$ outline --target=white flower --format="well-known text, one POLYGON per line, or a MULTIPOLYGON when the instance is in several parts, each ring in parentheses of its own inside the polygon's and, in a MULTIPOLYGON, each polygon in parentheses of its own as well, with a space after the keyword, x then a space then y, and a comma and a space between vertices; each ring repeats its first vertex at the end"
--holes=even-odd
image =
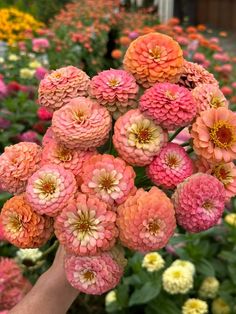
POLYGON ((116 301, 117 300, 116 293, 113 289, 111 292, 110 290, 110 292, 106 294, 105 299, 105 304, 108 305, 116 301))
POLYGON ((24 79, 29 79, 33 77, 35 73, 35 70, 34 70, 27 68, 22 68, 20 71, 20 77, 24 79))
POLYGON ((23 262, 25 260, 29 260, 33 262, 34 263, 39 259, 41 258, 42 254, 42 252, 37 248, 35 249, 19 249, 16 254, 17 258, 20 262, 23 262))
POLYGON ((172 266, 168 268, 167 268, 163 274, 162 281, 163 285, 163 289, 170 294, 178 294, 178 293, 182 294, 186 294, 189 290, 193 288, 193 276, 191 272, 188 269, 181 266, 172 266))
POLYGON ((162 257, 159 253, 155 252, 151 252, 151 253, 146 254, 143 259, 142 266, 142 267, 147 269, 148 273, 149 272, 157 271, 164 267, 165 263, 164 259, 162 257))
POLYGON ((19 57, 18 56, 14 54, 11 54, 8 56, 8 60, 11 61, 15 61, 19 60, 19 57))
POLYGON ((181 266, 189 270, 193 276, 195 273, 195 268, 194 264, 186 260, 182 260, 178 259, 174 261, 171 266, 181 266))

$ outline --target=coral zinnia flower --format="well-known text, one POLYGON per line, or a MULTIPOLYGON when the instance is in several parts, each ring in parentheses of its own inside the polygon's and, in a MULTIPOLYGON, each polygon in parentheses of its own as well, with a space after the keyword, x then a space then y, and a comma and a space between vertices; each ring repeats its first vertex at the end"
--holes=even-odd
POLYGON ((191 135, 193 139, 193 148, 197 155, 201 156, 211 162, 219 163, 220 162, 229 162, 236 158, 236 114, 224 107, 222 107, 215 109, 210 109, 201 113, 201 114, 196 120, 192 127, 191 135))
POLYGON ((183 182, 178 185, 176 190, 172 197, 175 209, 178 224, 188 231, 194 233, 209 229, 214 226, 222 215, 224 209, 225 199, 225 192, 223 184, 217 179, 209 174, 197 173, 188 178, 183 182))
POLYGON ((209 73, 204 67, 196 63, 194 63, 184 60, 184 65, 183 72, 179 80, 178 84, 187 88, 191 90, 200 85, 201 84, 212 84, 216 86, 217 87, 219 86, 218 81, 214 78, 213 74, 209 73))
POLYGON ((190 91, 184 87, 181 87, 176 84, 166 83, 158 83, 154 85, 154 86, 147 90, 141 98, 139 107, 142 112, 148 117, 154 120, 156 123, 169 130, 171 130, 188 125, 192 121, 196 114, 196 105, 190 91))
POLYGON ((86 96, 90 80, 86 73, 79 69, 73 66, 66 66, 68 67, 63 67, 46 75, 41 81, 39 87, 39 101, 41 105, 53 111, 57 110, 66 104, 72 99, 81 96, 86 96))
POLYGON ((137 106, 136 98, 138 90, 138 86, 133 76, 129 73, 123 70, 110 69, 101 72, 97 75, 92 78, 90 85, 90 92, 91 96, 95 98, 100 104, 105 106, 111 113, 115 119, 125 112, 129 109, 137 106))
POLYGON ((14 245, 21 248, 32 248, 39 247, 46 243, 50 237, 52 233, 53 229, 53 220, 46 216, 42 216, 33 211, 32 207, 26 202, 25 194, 21 194, 13 197, 5 203, 2 209, 1 214, 1 218, 4 231, 4 235, 7 240, 14 245))
POLYGON ((129 196, 127 200, 123 204, 118 207, 118 213, 117 224, 120 232, 119 236, 123 245, 131 249, 142 252, 146 252, 163 248, 167 243, 174 232, 176 226, 174 209, 170 200, 165 193, 160 190, 156 187, 152 187, 148 193, 142 189, 139 189, 134 196, 129 196))
POLYGON ((136 79, 143 87, 147 88, 153 85, 157 82, 169 82, 176 83, 178 80, 183 70, 183 53, 178 43, 168 36, 160 33, 151 33, 139 37, 131 43, 126 52, 123 63, 125 69, 133 74, 136 79))
POLYGON ((104 202, 94 197, 90 197, 84 194, 79 193, 76 201, 70 203, 59 215, 56 219, 55 226, 55 232, 60 242, 65 246, 66 250, 77 255, 95 255, 99 252, 109 250, 114 245, 116 237, 118 236, 118 231, 115 225, 116 215, 113 211, 108 210, 108 205, 104 202))
POLYGON ((147 170, 148 175, 153 182, 157 185, 160 185, 168 189, 174 188, 178 184, 188 177, 193 174, 193 163, 191 159, 185 151, 183 147, 182 147, 177 144, 172 143, 168 143, 159 153, 148 167, 147 170))
POLYGON ((107 109, 88 98, 83 97, 79 97, 71 100, 71 102, 54 113, 52 120, 52 129, 57 140, 70 149, 75 149, 86 150, 95 148, 104 144, 108 137, 111 126, 111 117, 107 109))
POLYGON ((117 260, 112 252, 104 252, 96 256, 85 257, 70 255, 66 256, 65 263, 65 269, 67 278, 71 285, 75 288, 84 293, 96 295, 100 295, 116 287, 122 277, 123 273, 124 266, 117 260))
POLYGON ((26 190, 26 196, 29 203, 37 213, 41 214, 45 214, 52 217, 56 216, 68 203, 73 198, 77 189, 76 182, 75 178, 72 172, 63 168, 64 167, 57 165, 49 164, 43 166, 36 172, 31 176, 28 182, 26 190))
POLYGON ((146 118, 140 111, 138 108, 134 110, 130 110, 125 114, 118 119, 115 124, 114 129, 113 143, 120 156, 126 161, 131 164, 137 166, 142 166, 150 164, 154 157, 159 151, 163 145, 167 142, 167 133, 159 126, 150 119, 146 118))
POLYGON ((192 95, 195 101, 197 108, 197 113, 200 114, 200 112, 213 108, 225 107, 228 108, 228 102, 225 97, 221 91, 216 85, 208 84, 201 84, 192 90, 192 95))
POLYGON ((34 143, 22 142, 17 144, 6 147, 3 154, 0 157, 0 180, 2 189, 11 193, 22 193, 25 189, 27 182, 28 178, 39 168, 39 164, 41 157, 41 147, 34 143))
POLYGON ((116 158, 111 155, 105 154, 103 155, 96 155, 92 157, 84 163, 82 170, 83 171, 81 176, 83 180, 81 187, 82 192, 91 195, 95 195, 100 199, 105 201, 112 205, 115 203, 120 204, 127 198, 130 193, 134 193, 135 189, 134 183, 135 173, 132 167, 127 165, 122 159, 118 157, 116 158))

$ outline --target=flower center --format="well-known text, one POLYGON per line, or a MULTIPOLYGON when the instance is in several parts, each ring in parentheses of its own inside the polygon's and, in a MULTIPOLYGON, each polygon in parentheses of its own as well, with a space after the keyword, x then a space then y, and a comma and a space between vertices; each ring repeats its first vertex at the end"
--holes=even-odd
POLYGON ((226 185, 233 182, 233 179, 232 174, 230 168, 227 169, 227 165, 226 165, 223 164, 215 166, 215 167, 212 174, 220 181, 225 185, 226 185))
POLYGON ((181 272, 177 270, 173 272, 173 277, 177 279, 179 279, 181 276, 181 272))
POLYGON ((175 92, 170 90, 167 90, 165 94, 165 95, 169 100, 173 100, 177 99, 177 96, 175 92))
POLYGON ((217 147, 223 148, 226 149, 232 146, 232 144, 236 141, 236 137, 234 127, 226 122, 227 121, 219 121, 214 124, 214 125, 210 130, 210 135, 211 139, 217 147))
POLYGON ((58 147, 57 152, 57 156, 60 161, 65 162, 69 161, 73 158, 72 157, 71 151, 63 147, 58 147))
POLYGON ((95 277, 95 275, 93 271, 89 270, 85 271, 83 274, 83 278, 84 276, 85 281, 92 281, 95 277))
POLYGON ((224 100, 219 97, 215 96, 213 96, 210 102, 211 109, 212 108, 218 108, 223 106, 224 100))
POLYGON ((10 219, 8 226, 10 230, 14 233, 19 232, 22 228, 23 226, 19 217, 17 216, 12 216, 10 219))
POLYGON ((61 78, 62 76, 63 75, 59 72, 55 71, 55 72, 51 74, 51 76, 57 79, 61 78))
POLYGON ((160 61, 161 55, 161 48, 162 47, 158 46, 153 47, 155 48, 149 49, 149 54, 151 59, 152 59, 156 62, 160 61))
POLYGON ((108 85, 109 86, 113 88, 118 87, 120 84, 120 80, 118 78, 114 77, 110 79, 109 80, 107 83, 108 85))
POLYGON ((76 110, 72 112, 74 113, 73 114, 76 121, 80 123, 84 122, 86 120, 87 116, 86 112, 85 112, 82 110, 76 110))
POLYGON ((199 307, 199 306, 198 302, 195 302, 194 299, 191 303, 191 306, 190 304, 191 309, 198 309, 199 307))
POLYGON ((149 221, 148 228, 149 233, 155 236, 159 233, 160 227, 159 222, 156 220, 154 220, 150 222, 149 221))
POLYGON ((41 194, 42 198, 44 196, 48 197, 53 195, 56 191, 57 186, 57 182, 55 178, 49 175, 44 175, 46 176, 36 181, 35 182, 34 187, 37 193, 40 194, 41 194))
POLYGON ((169 154, 168 156, 167 154, 166 163, 168 166, 169 167, 173 169, 177 168, 180 164, 180 159, 174 154, 169 154))
POLYGON ((214 207, 214 206, 212 202, 213 201, 208 200, 203 203, 202 207, 208 211, 211 211, 214 207))

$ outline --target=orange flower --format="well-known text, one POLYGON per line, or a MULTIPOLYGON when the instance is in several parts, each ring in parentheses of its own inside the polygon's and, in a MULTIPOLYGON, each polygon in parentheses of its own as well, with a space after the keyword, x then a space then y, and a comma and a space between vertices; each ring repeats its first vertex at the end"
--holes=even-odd
POLYGON ((199 31, 203 32, 206 31, 206 26, 204 24, 201 24, 197 25, 198 32, 199 31))
POLYGON ((160 33, 152 33, 139 37, 132 42, 127 50, 123 61, 125 69, 134 75, 138 83, 142 84, 145 89, 153 85, 157 82, 169 82, 173 83, 177 82, 182 72, 184 59, 183 58, 183 53, 178 43, 168 36, 160 33))
POLYGON ((121 36, 123 37, 120 37, 119 41, 121 45, 128 46, 129 45, 131 41, 129 37, 125 36, 121 36))
POLYGON ((114 49, 111 54, 111 56, 115 59, 120 59, 122 55, 122 54, 121 50, 117 49, 114 49))
POLYGON ((187 30, 186 28, 187 33, 197 33, 197 29, 195 27, 191 26, 189 26, 188 28, 187 26, 187 30))
POLYGON ((48 217, 39 215, 33 211, 30 205, 26 202, 25 195, 21 194, 13 197, 5 203, 2 209, 1 216, 4 231, 4 235, 7 240, 14 245, 21 248, 34 248, 42 246, 50 237, 52 233, 53 229, 53 220, 48 217))

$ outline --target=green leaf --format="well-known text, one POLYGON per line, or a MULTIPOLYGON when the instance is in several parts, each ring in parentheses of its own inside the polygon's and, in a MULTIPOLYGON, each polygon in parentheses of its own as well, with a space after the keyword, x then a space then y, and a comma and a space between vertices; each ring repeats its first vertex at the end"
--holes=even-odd
POLYGON ((145 314, 181 314, 181 310, 179 309, 175 303, 166 297, 158 297, 158 298, 149 303, 145 312, 145 314))
POLYGON ((138 304, 143 304, 148 302, 153 299, 159 294, 161 287, 161 279, 159 278, 160 279, 154 282, 153 281, 145 283, 142 287, 141 289, 136 289, 132 295, 131 296, 129 302, 129 306, 135 305, 138 304))
POLYGON ((126 284, 122 284, 118 286, 116 290, 117 301, 120 307, 121 308, 126 307, 128 305, 129 297, 129 288, 126 284))
POLYGON ((196 268, 198 272, 206 276, 215 276, 215 271, 213 267, 206 259, 202 259, 200 262, 196 263, 196 268))

